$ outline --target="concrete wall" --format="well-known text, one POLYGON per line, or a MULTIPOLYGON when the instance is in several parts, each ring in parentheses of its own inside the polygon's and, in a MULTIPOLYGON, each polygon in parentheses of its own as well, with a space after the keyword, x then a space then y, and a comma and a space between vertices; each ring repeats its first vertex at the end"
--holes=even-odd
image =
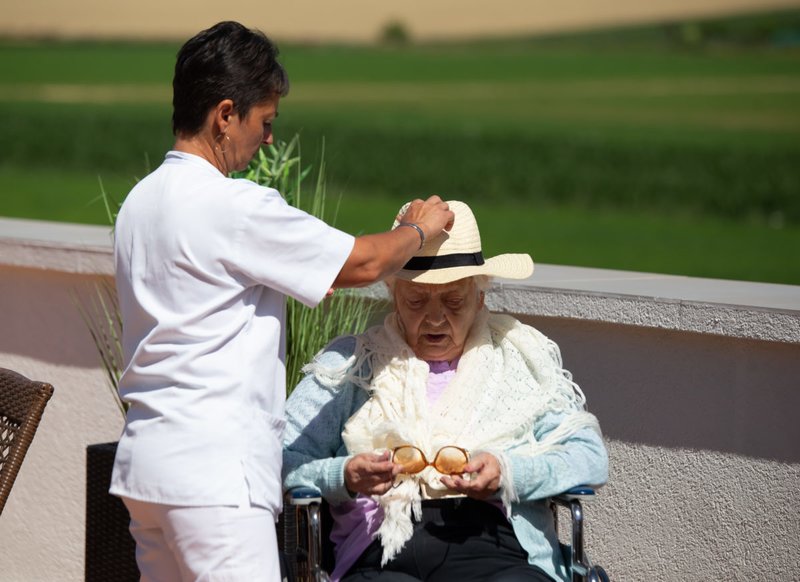
POLYGON ((591 411, 599 417, 610 449, 610 482, 587 507, 591 553, 607 567, 613 579, 634 581, 719 580, 800 580, 796 558, 800 536, 800 515, 794 494, 800 479, 800 426, 795 415, 799 402, 800 345, 740 339, 559 318, 525 317, 526 322, 533 324, 559 343, 566 364, 586 394, 591 411))
POLYGON ((31 378, 52 383, 55 389, 0 519, 0 579, 4 582, 69 582, 83 579, 85 500, 85 449, 88 444, 117 440, 124 421, 110 392, 92 342, 75 304, 75 299, 90 300, 95 284, 112 273, 108 229, 85 230, 69 225, 40 225, 23 221, 0 224, 0 367, 13 369, 31 378), (24 240, 29 233, 35 240, 24 240))
MULTIPOLYGON (((566 364, 587 395, 590 408, 600 419, 611 453, 611 481, 587 507, 590 551, 616 580, 796 580, 800 516, 792 494, 800 479, 800 425, 793 416, 800 406, 800 287, 731 282, 540 265, 532 278, 520 284, 499 283, 488 301, 493 309, 512 312, 559 342, 566 364)), ((54 384, 56 390, 0 521, 0 578, 3 582, 76 581, 83 578, 85 491, 85 446, 116 439, 123 424, 72 296, 92 297, 95 283, 111 276, 108 228, 0 219, 0 354, 0 365, 54 384)))

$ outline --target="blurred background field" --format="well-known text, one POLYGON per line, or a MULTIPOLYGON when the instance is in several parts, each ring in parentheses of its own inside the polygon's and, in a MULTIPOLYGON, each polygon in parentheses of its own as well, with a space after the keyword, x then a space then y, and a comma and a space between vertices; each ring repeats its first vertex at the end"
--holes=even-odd
MULTIPOLYGON (((292 79, 292 92, 281 104, 277 135, 287 140, 299 132, 305 163, 317 166, 324 146, 329 198, 340 199, 336 224, 355 234, 385 229, 404 200, 433 193, 472 204, 481 223, 486 252, 529 251, 538 262, 747 280, 800 284, 800 9, 545 36, 416 42, 400 21, 386 27, 381 44, 281 43, 282 59, 292 79)), ((135 181, 157 165, 173 141, 169 125, 172 65, 180 42, 0 40, 0 102, 5 110, 0 157, 0 216, 109 224, 100 196, 101 188, 120 202, 135 181)))

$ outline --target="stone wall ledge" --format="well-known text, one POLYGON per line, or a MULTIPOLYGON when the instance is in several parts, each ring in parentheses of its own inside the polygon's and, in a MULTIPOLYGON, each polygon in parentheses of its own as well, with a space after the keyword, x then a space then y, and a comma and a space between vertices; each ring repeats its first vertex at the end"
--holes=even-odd
MULTIPOLYGON (((537 264, 534 276, 524 281, 497 280, 488 301, 490 308, 520 315, 566 318, 778 342, 800 343, 800 286, 771 284, 542 264, 537 264)), ((0 218, 0 266, 53 270, 67 273, 113 275, 112 238, 110 227, 5 218, 0 218)), ((383 286, 374 286, 367 292, 378 299, 387 297, 383 286)))
POLYGON ((0 217, 0 267, 15 267, 48 270, 72 274, 95 275, 113 275, 112 234, 112 227, 9 218, 0 217))
POLYGON ((492 309, 523 315, 569 318, 619 324, 778 342, 800 343, 800 286, 759 283, 551 265, 538 265, 531 279, 519 282, 498 280, 489 304, 492 309))

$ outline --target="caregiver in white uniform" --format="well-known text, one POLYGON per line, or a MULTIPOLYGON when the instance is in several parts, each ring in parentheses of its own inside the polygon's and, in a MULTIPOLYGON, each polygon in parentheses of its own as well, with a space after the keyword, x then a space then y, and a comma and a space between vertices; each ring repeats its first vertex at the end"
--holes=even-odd
POLYGON ((134 186, 120 210, 115 229, 116 282, 123 322, 126 368, 120 382, 121 397, 129 403, 127 421, 118 447, 110 492, 122 497, 131 514, 131 531, 137 543, 137 562, 144 581, 278 581, 279 571, 274 522, 281 508, 281 450, 285 389, 284 308, 287 294, 309 306, 317 305, 331 288, 367 285, 398 271, 426 241, 452 225, 453 215, 437 196, 415 202, 402 219, 408 228, 354 238, 287 204, 277 191, 227 175, 245 168, 261 145, 272 143, 272 124, 289 86, 286 72, 276 59, 278 50, 265 35, 234 22, 223 22, 194 36, 179 50, 173 83, 173 131, 177 140, 161 166, 134 186))

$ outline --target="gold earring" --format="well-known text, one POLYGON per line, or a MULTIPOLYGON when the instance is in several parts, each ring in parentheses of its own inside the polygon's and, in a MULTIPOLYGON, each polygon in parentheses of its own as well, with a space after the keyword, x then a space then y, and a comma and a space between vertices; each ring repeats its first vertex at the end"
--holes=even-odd
POLYGON ((220 132, 215 140, 215 145, 214 147, 218 149, 223 156, 227 153, 227 149, 221 145, 223 138, 227 140, 227 144, 232 143, 228 135, 224 132, 220 132))

